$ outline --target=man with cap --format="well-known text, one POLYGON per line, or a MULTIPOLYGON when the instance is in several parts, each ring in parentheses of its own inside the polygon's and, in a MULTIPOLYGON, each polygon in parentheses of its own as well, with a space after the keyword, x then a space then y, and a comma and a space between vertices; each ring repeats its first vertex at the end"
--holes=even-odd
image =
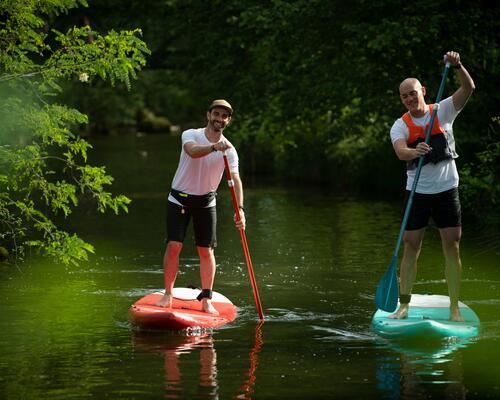
POLYGON ((211 303, 212 290, 216 267, 214 252, 216 245, 216 192, 224 173, 223 151, 227 157, 240 210, 240 219, 235 218, 237 229, 245 229, 245 217, 243 205, 243 189, 238 167, 238 155, 234 147, 222 133, 231 120, 233 112, 231 105, 225 100, 219 99, 212 102, 207 112, 207 125, 203 128, 186 130, 182 134, 182 146, 179 164, 173 180, 167 203, 167 244, 163 262, 164 268, 165 294, 156 305, 170 307, 172 303, 172 293, 179 266, 179 257, 189 222, 192 217, 196 245, 200 260, 201 292, 197 299, 202 303, 203 311, 214 314, 218 313, 211 303))

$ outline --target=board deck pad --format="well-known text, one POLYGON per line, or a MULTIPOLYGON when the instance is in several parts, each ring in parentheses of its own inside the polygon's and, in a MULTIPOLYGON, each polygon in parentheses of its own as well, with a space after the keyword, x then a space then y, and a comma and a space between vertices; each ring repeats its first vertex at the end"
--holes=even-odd
POLYGON ((388 317, 393 313, 378 310, 374 315, 372 321, 372 327, 375 332, 381 336, 388 338, 414 338, 418 337, 427 338, 437 338, 452 337, 469 338, 479 335, 480 322, 478 317, 474 311, 464 303, 459 302, 459 306, 461 314, 465 321, 463 322, 453 322, 449 320, 450 313, 449 309, 450 301, 448 296, 438 295, 425 295, 413 294, 411 299, 408 318, 404 319, 392 319, 388 317))
POLYGON ((140 328, 155 329, 180 330, 191 328, 216 328, 231 322, 236 318, 237 312, 237 307, 225 296, 217 292, 213 291, 212 304, 219 313, 218 315, 203 312, 201 302, 196 299, 201 291, 200 289, 184 288, 174 288, 172 307, 168 308, 154 305, 163 297, 164 291, 158 291, 147 295, 141 298, 130 307, 129 314, 129 318, 132 323, 140 328))

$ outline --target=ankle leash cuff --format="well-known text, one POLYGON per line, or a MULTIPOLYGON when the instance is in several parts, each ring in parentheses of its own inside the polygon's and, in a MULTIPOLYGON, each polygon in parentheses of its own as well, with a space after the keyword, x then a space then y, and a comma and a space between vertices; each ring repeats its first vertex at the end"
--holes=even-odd
POLYGON ((197 300, 200 301, 204 298, 212 299, 212 290, 210 289, 202 289, 199 295, 197 296, 197 300))
POLYGON ((399 297, 400 303, 403 304, 409 304, 411 300, 411 295, 401 294, 399 297))

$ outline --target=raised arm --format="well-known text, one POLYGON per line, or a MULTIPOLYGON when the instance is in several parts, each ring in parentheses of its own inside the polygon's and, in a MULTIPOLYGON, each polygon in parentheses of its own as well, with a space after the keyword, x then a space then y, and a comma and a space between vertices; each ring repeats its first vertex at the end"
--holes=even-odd
POLYGON ((446 58, 450 61, 452 68, 457 72, 460 83, 460 86, 455 92, 452 96, 454 106, 456 110, 460 110, 464 107, 472 93, 475 89, 475 85, 473 80, 468 72, 460 61, 460 56, 458 52, 451 51, 446 54, 446 58))

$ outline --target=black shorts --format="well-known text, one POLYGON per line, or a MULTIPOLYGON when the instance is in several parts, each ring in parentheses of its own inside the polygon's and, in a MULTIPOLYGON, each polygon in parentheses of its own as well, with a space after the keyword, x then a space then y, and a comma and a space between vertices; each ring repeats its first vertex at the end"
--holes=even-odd
MULTIPOLYGON (((428 226, 429 219, 431 216, 436 225, 439 229, 451 227, 456 227, 461 226, 461 207, 459 197, 458 188, 453 188, 446 191, 434 194, 425 194, 415 193, 411 210, 407 224, 406 230, 417 230, 428 226)), ((405 209, 411 191, 406 191, 405 201, 404 203, 405 209)))
POLYGON ((216 207, 198 208, 183 207, 167 200, 167 241, 173 241, 184 242, 191 216, 193 220, 193 226, 195 238, 195 244, 200 247, 216 248, 216 207))

